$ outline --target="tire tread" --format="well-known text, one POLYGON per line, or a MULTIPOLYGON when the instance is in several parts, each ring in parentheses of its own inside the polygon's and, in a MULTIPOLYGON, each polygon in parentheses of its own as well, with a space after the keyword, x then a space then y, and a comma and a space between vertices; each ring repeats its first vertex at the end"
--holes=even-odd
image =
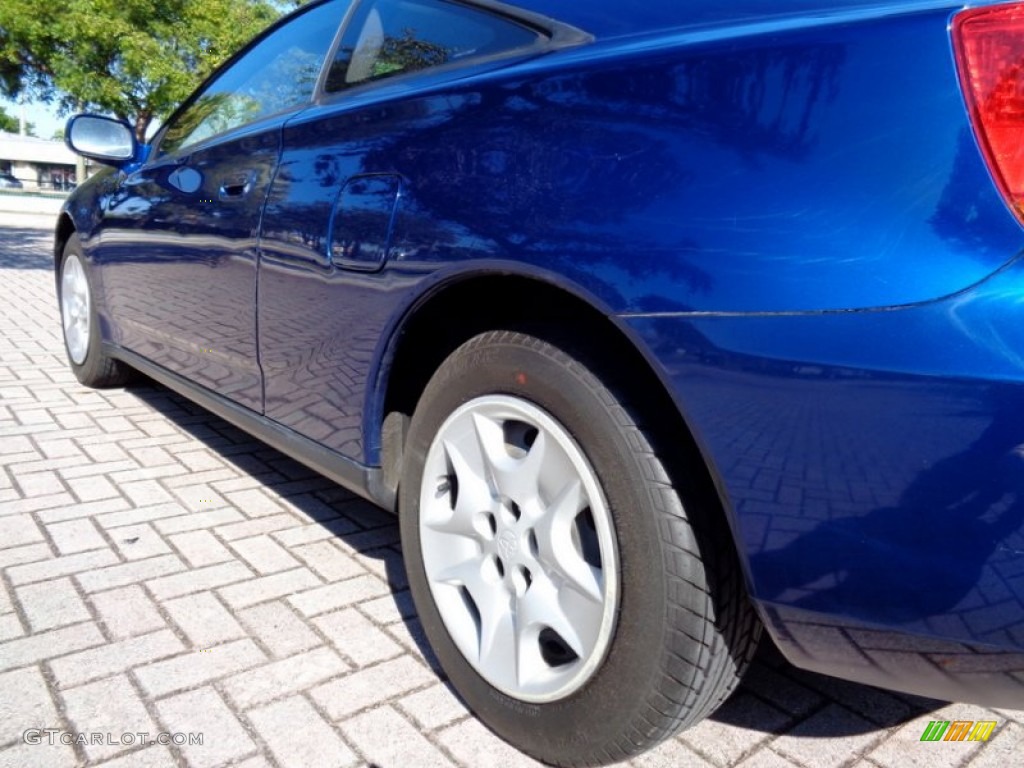
MULTIPOLYGON (((629 759, 709 715, 733 692, 754 655, 760 636, 760 623, 745 592, 732 542, 723 526, 703 526, 712 530, 694 531, 679 494, 665 465, 660 461, 626 389, 606 383, 576 355, 591 357, 585 348, 571 344, 572 355, 534 334, 510 330, 495 330, 479 334, 462 345, 450 359, 483 347, 492 348, 508 345, 531 349, 570 371, 599 399, 635 454, 656 515, 669 584, 666 612, 666 632, 658 674, 646 699, 632 715, 630 725, 604 743, 594 744, 555 764, 567 766, 590 766, 629 759)), ((601 359, 598 351, 592 358, 601 359)))

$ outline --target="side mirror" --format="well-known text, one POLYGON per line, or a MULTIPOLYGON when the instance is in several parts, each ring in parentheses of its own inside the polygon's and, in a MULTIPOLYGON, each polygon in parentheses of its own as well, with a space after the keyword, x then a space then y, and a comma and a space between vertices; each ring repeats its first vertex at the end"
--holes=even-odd
POLYGON ((117 166, 125 165, 135 159, 138 153, 138 146, 133 132, 127 124, 111 118, 88 114, 75 115, 69 120, 65 132, 66 144, 74 152, 102 163, 117 166))

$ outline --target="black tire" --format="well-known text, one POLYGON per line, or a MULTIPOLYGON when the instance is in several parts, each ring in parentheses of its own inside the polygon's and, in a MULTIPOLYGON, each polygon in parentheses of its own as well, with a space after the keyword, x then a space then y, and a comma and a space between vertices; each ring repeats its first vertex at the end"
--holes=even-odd
POLYGON ((62 336, 71 369, 80 383, 93 388, 105 388, 122 386, 130 381, 133 371, 125 364, 106 355, 103 350, 96 293, 93 289, 93 281, 89 271, 89 265, 83 254, 78 234, 72 234, 65 245, 60 262, 57 278, 57 297, 61 314, 62 336), (87 342, 84 346, 84 357, 76 363, 69 340, 68 325, 63 298, 65 269, 69 266, 69 259, 81 266, 88 306, 87 342))
POLYGON ((689 516, 649 438, 619 388, 607 385, 594 372, 602 367, 534 336, 511 331, 491 331, 475 337, 454 351, 432 377, 418 404, 410 426, 400 497, 400 521, 404 555, 412 594, 427 637, 449 679, 477 716, 501 737, 533 757, 555 765, 599 765, 630 758, 708 715, 731 694, 755 651, 761 628, 746 594, 733 546, 724 524, 710 524, 720 510, 702 510, 700 517, 689 516), (450 415, 467 403, 491 395, 507 395, 538 406, 565 428, 592 466, 610 512, 618 556, 618 593, 615 628, 598 667, 582 685, 561 698, 538 704, 514 698, 488 682, 462 652, 446 628, 426 575, 420 525, 420 503, 425 464, 432 442, 450 415))

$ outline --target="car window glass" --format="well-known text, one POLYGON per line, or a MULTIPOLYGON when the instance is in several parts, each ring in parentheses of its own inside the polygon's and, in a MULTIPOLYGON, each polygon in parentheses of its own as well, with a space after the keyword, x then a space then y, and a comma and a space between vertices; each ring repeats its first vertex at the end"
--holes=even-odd
POLYGON ((536 31, 494 14, 441 0, 367 0, 361 4, 347 28, 328 74, 325 90, 333 93, 364 82, 480 56, 486 56, 532 45, 541 37, 536 31))
POLYGON ((208 85, 199 97, 173 119, 160 142, 160 153, 164 154, 190 146, 215 135, 254 121, 259 118, 310 102, 322 64, 336 32, 346 6, 344 0, 332 0, 302 14, 263 40, 208 85))

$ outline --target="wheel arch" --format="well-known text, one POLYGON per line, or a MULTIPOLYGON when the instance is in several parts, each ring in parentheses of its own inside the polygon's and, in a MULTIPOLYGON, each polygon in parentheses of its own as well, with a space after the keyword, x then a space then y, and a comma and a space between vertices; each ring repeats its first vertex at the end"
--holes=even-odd
POLYGON ((54 272, 59 275, 59 268, 65 246, 70 238, 77 230, 77 229, 70 215, 65 211, 59 215, 55 231, 54 248, 54 272))
POLYGON ((682 496, 714 505, 716 519, 707 521, 716 526, 724 525, 750 585, 745 560, 737 544, 732 508, 712 457, 700 446, 683 407, 670 388, 652 352, 591 295, 579 286, 559 284, 535 275, 503 271, 457 276, 434 286, 409 309, 394 328, 372 379, 375 400, 366 404, 367 445, 378 445, 384 485, 394 492, 402 473, 403 447, 409 420, 430 377, 453 350, 476 334, 489 330, 505 329, 536 333, 555 343, 567 344, 629 395, 634 408, 639 409, 675 482, 685 477, 690 487, 680 490, 682 496))

